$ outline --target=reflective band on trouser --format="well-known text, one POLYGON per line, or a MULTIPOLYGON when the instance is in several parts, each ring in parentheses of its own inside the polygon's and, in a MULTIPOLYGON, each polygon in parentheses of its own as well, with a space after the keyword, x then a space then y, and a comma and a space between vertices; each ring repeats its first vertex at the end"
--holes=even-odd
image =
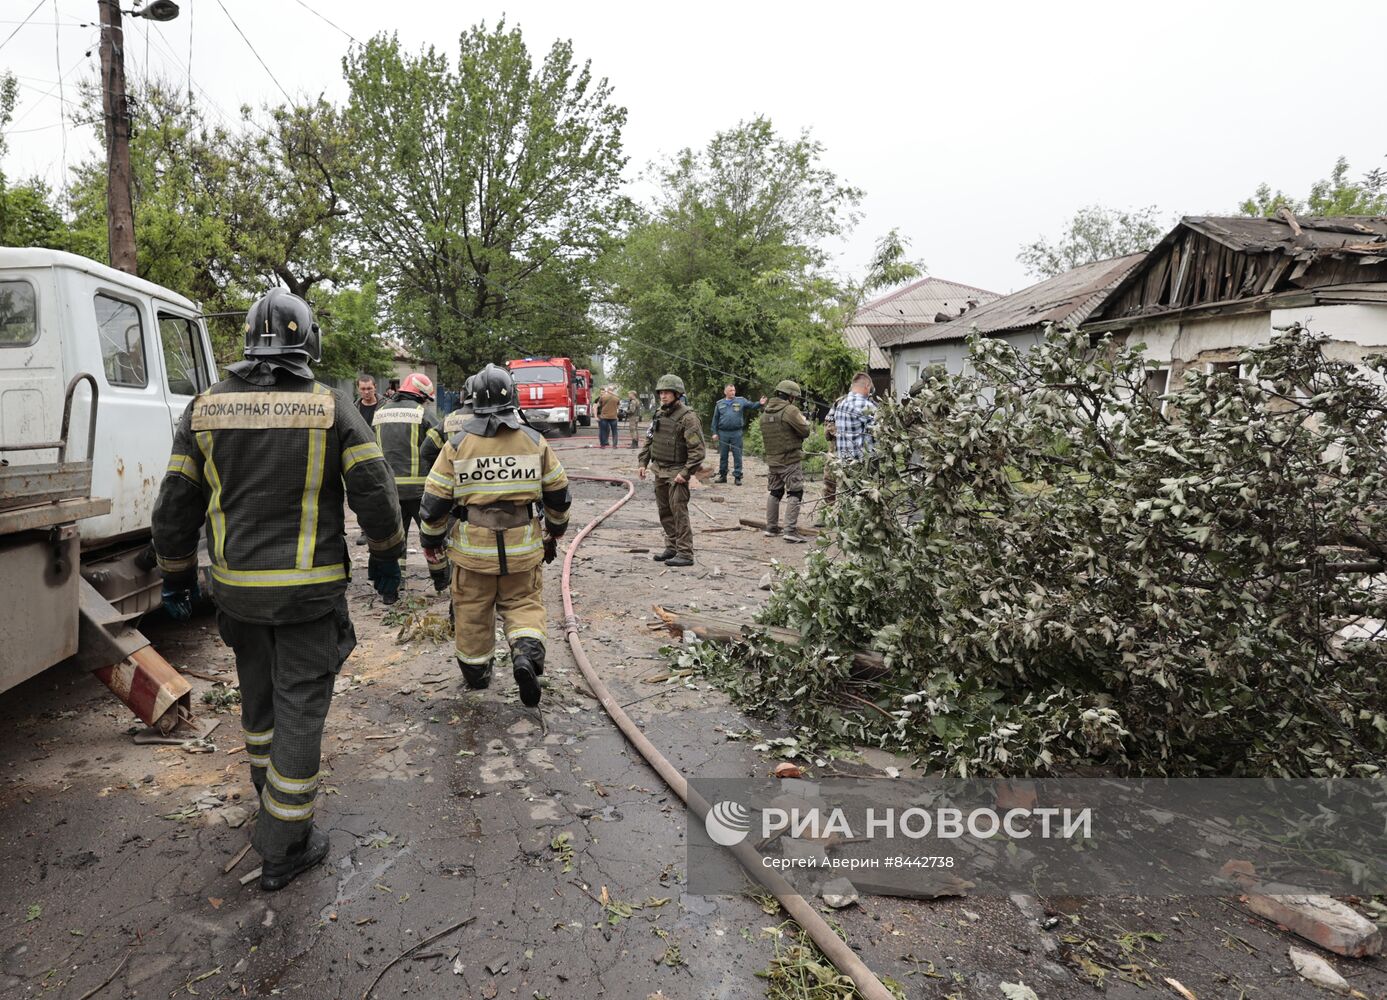
POLYGON ((348 579, 345 564, 335 564, 303 570, 297 569, 267 570, 235 570, 219 565, 213 565, 211 571, 214 581, 228 586, 243 587, 277 587, 306 586, 348 579))
POLYGON ((246 756, 252 767, 265 768, 270 765, 273 728, 260 732, 253 732, 243 729, 246 756))
POLYGON ((303 795, 293 795, 279 791, 267 782, 261 796, 262 806, 268 814, 278 820, 294 823, 311 820, 314 809, 313 803, 314 793, 310 792, 303 795), (288 798, 290 802, 282 802, 288 798))
POLYGON ((546 646, 546 635, 543 629, 524 627, 512 629, 507 629, 506 636, 509 643, 513 646, 519 639, 526 638, 531 638, 537 640, 542 646, 546 646))

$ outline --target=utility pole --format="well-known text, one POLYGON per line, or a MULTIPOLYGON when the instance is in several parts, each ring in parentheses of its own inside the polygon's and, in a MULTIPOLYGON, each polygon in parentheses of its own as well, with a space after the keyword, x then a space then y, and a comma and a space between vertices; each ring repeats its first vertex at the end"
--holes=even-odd
POLYGON ((137 269, 132 200, 132 181, 129 155, 130 119, 125 87, 122 16, 118 0, 98 0, 101 27, 100 50, 107 159, 107 211, 109 259, 113 267, 135 275, 137 269))

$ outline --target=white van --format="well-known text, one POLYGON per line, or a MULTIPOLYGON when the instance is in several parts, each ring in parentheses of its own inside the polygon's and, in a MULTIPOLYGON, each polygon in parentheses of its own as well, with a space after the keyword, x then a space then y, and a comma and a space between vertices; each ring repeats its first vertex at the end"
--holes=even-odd
MULTIPOLYGON (((57 440, 62 418, 65 386, 76 373, 90 372, 100 384, 92 492, 113 502, 110 514, 86 520, 81 527, 83 549, 89 550, 128 538, 147 538, 152 510, 171 449, 173 429, 190 399, 215 381, 214 361, 199 305, 167 289, 77 255, 52 250, 0 247, 0 441, 8 445, 57 440)), ((73 403, 71 452, 85 454, 89 392, 80 388, 73 403)), ((52 461, 52 454, 6 452, 11 464, 52 461)))
POLYGON ((148 643, 125 623, 159 604, 160 580, 149 550, 151 515, 171 450, 174 426, 191 398, 215 380, 215 363, 199 305, 163 287, 74 254, 42 249, 0 247, 0 520, 0 559, 19 572, 0 573, 0 647, 6 651, 0 691, 72 654, 96 670, 148 643), (95 432, 89 433, 94 384, 97 390, 95 432), (77 650, 78 604, 84 622, 77 650), (89 639, 93 625, 101 633, 94 649, 89 639), (61 569, 80 567, 81 582, 61 569))

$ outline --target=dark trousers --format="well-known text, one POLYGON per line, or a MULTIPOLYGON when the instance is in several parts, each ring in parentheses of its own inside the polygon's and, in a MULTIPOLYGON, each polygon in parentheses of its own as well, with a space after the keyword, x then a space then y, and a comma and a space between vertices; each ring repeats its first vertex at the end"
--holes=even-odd
POLYGON ((408 541, 411 521, 417 526, 418 530, 422 531, 422 524, 419 513, 422 501, 422 496, 411 499, 400 499, 399 504, 401 515, 401 523, 405 538, 405 550, 401 555, 399 559, 402 574, 404 573, 408 554, 408 541))
POLYGON ((605 447, 608 443, 609 434, 612 447, 617 446, 618 440, 619 421, 615 418, 599 418, 599 445, 605 447))
POLYGON ((729 451, 733 457, 734 479, 739 480, 743 478, 743 431, 728 431, 718 430, 719 461, 719 477, 725 479, 728 472, 729 451))
POLYGON ((301 848, 311 829, 319 774, 322 735, 338 670, 357 643, 344 594, 332 612, 309 622, 275 625, 245 622, 218 611, 217 622, 222 639, 234 650, 241 694, 243 735, 253 783, 260 796, 261 807, 251 841, 265 862, 280 863, 301 848))

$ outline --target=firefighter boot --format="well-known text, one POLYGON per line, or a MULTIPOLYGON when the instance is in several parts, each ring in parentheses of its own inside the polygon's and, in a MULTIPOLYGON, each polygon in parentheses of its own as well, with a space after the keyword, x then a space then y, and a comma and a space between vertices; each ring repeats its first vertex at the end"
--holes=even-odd
POLYGON ((791 494, 786 498, 786 522, 783 537, 787 543, 803 543, 808 540, 797 532, 797 525, 801 504, 801 497, 791 494))
POLYGON ((279 863, 264 862, 258 886, 264 891, 272 892, 281 890, 299 875, 319 864, 326 858, 329 848, 329 839, 328 834, 312 827, 301 849, 279 863))
POLYGON ((763 533, 766 537, 774 537, 780 535, 779 519, 780 499, 775 493, 768 493, 767 497, 766 520, 766 526, 763 533))
POLYGON ((492 677, 492 661, 482 664, 468 664, 459 660, 458 663, 464 680, 468 688, 474 690, 480 690, 488 687, 492 677))
POLYGON ((652 558, 655 561, 664 562, 672 558, 677 554, 674 548, 667 545, 665 549, 660 552, 653 555, 652 558))
POLYGON ((545 648, 538 640, 526 637, 517 639, 512 649, 513 674, 517 684, 522 704, 528 707, 536 707, 541 699, 541 690, 538 678, 544 671, 545 648))

